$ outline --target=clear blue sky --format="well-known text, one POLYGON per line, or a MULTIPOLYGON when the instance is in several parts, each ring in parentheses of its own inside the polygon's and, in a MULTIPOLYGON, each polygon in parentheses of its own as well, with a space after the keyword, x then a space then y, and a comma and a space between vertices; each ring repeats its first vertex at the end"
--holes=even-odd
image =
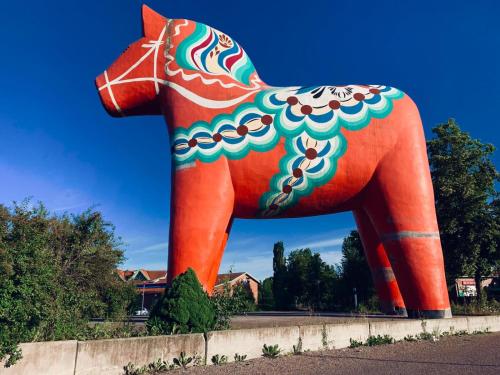
MULTIPOLYGON (((127 267, 162 268, 166 267, 169 214, 170 170, 169 142, 165 125, 160 117, 110 118, 101 107, 93 81, 141 32, 140 1, 124 0, 66 1, 4 1, 0 14, 1 45, 0 156, 0 202, 7 203, 30 196, 45 203, 54 212, 78 212, 96 204, 126 243, 127 267)), ((363 83, 393 85, 407 92, 419 106, 428 138, 434 125, 453 117, 476 138, 499 146, 500 124, 498 118, 500 106, 500 1, 484 0, 412 1, 337 1, 327 0, 302 2, 278 0, 227 1, 151 0, 146 3, 169 18, 187 18, 206 23, 229 34, 243 45, 263 80, 276 86, 363 83)), ((351 213, 295 220, 239 220, 235 222, 221 270, 249 271, 260 279, 272 273, 272 245, 277 240, 284 240, 287 250, 309 245, 331 263, 339 261, 342 238, 354 225, 351 213)))

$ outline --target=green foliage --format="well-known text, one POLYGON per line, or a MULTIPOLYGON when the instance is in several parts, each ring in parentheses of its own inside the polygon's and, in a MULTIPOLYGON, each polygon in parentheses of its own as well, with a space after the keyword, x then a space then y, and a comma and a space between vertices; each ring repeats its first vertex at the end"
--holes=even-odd
POLYGON ((228 359, 227 356, 223 355, 216 354, 212 356, 211 360, 212 364, 216 365, 220 365, 227 364, 228 359))
POLYGON ((235 353, 234 357, 234 361, 237 362, 241 362, 245 361, 245 360, 247 357, 247 355, 241 355, 237 353, 235 353))
POLYGON ((461 130, 454 120, 450 119, 446 124, 441 124, 433 129, 436 138, 427 142, 428 151, 435 196, 436 208, 440 231, 449 286, 453 285, 456 277, 467 275, 475 277, 478 288, 478 298, 481 297, 479 282, 481 276, 487 276, 500 266, 499 242, 500 238, 500 223, 499 216, 500 208, 499 195, 494 187, 500 176, 491 158, 495 149, 493 145, 482 143, 461 130))
POLYGON ((292 251, 286 259, 283 255, 284 248, 282 242, 277 242, 274 249, 275 259, 273 260, 274 268, 274 274, 272 279, 273 285, 273 294, 276 307, 281 309, 303 307, 315 310, 328 309, 333 305, 334 299, 333 291, 336 278, 336 274, 334 268, 328 265, 323 261, 318 253, 314 253, 309 249, 300 249, 292 251))
POLYGON ((461 304, 453 303, 451 304, 452 314, 461 315, 493 315, 500 314, 500 301, 497 301, 494 299, 489 300, 485 298, 478 300, 468 304, 461 304))
POLYGON ((362 243, 358 232, 354 229, 344 240, 342 247, 342 257, 341 264, 338 270, 339 278, 337 293, 337 303, 347 309, 353 309, 354 305, 353 294, 353 288, 356 288, 358 300, 358 307, 361 313, 376 310, 378 301, 374 299, 375 291, 370 270, 366 260, 362 243))
POLYGON ((259 298, 258 305, 260 309, 265 310, 271 310, 275 308, 275 303, 273 293, 273 276, 265 279, 260 283, 259 288, 259 292, 258 294, 259 298))
POLYGON ((173 359, 173 361, 174 365, 182 368, 185 369, 188 367, 191 362, 193 362, 194 358, 195 357, 187 356, 186 354, 183 350, 178 357, 173 359))
POLYGON ((364 345, 362 341, 358 341, 354 339, 350 338, 350 346, 348 347, 353 348, 359 347, 364 345))
POLYGON ((376 336, 369 336, 366 343, 367 346, 373 346, 391 344, 395 343, 395 339, 388 335, 378 335, 376 336))
POLYGON ((292 353, 295 355, 301 355, 303 351, 302 349, 303 347, 302 339, 303 338, 299 337, 297 345, 293 345, 292 348, 292 353))
POLYGON ((222 292, 216 293, 210 298, 212 304, 215 311, 216 321, 214 328, 218 330, 223 329, 228 329, 230 325, 230 320, 231 316, 251 311, 255 311, 256 307, 254 298, 247 284, 240 283, 231 288, 228 282, 225 282, 222 292))
POLYGON ((273 278, 272 291, 274 298, 275 307, 278 309, 288 309, 291 304, 291 299, 288 290, 289 285, 288 280, 286 261, 284 254, 284 247, 283 242, 280 241, 274 244, 273 253, 273 278))
POLYGON ((51 216, 41 204, 31 208, 28 201, 21 204, 16 204, 10 209, 0 205, 0 359, 6 359, 6 366, 13 364, 21 355, 16 345, 20 342, 72 339, 85 331, 88 320, 93 317, 111 319, 125 316, 129 305, 136 296, 132 288, 121 281, 113 271, 123 260, 123 251, 119 248, 120 244, 114 234, 113 227, 104 221, 100 213, 89 210, 79 215, 51 216))
POLYGON ((174 279, 171 286, 166 290, 164 294, 155 305, 151 313, 148 323, 148 329, 167 334, 171 334, 175 331, 176 333, 207 332, 214 329, 216 322, 214 307, 207 294, 203 289, 197 278, 195 272, 191 269, 188 270, 174 279))
POLYGON ((278 357, 281 352, 281 348, 280 350, 278 344, 266 346, 268 345, 264 344, 262 350, 263 356, 267 358, 271 358, 274 359, 278 357))
POLYGON ((166 361, 162 360, 160 358, 148 364, 140 367, 135 367, 137 366, 130 362, 123 368, 126 375, 153 375, 168 371, 174 369, 176 365, 170 364, 166 361))

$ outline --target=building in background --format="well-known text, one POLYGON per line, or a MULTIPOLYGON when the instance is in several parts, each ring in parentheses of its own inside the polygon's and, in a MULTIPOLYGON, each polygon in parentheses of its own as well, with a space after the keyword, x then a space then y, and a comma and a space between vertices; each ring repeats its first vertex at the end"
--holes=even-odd
MULTIPOLYGON (((118 276, 124 281, 135 285, 138 293, 141 297, 141 307, 150 310, 154 303, 159 298, 166 288, 167 270, 147 270, 143 269, 133 270, 125 270, 117 269, 118 276)), ((245 272, 237 272, 233 273, 218 274, 214 289, 214 293, 221 293, 224 289, 225 284, 229 286, 231 292, 236 285, 242 284, 250 291, 256 303, 258 300, 258 291, 259 281, 249 274, 245 272)))
MULTIPOLYGON (((455 286, 457 297, 477 297, 476 283, 474 278, 466 277, 463 277, 455 279, 455 286)), ((500 296, 500 275, 497 274, 491 277, 482 277, 481 282, 481 289, 486 288, 489 295, 493 297, 500 296)))

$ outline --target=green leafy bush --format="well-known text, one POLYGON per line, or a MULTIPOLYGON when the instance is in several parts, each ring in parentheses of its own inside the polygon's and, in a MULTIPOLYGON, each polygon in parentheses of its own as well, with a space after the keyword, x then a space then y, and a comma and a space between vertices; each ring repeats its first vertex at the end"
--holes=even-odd
POLYGON ((195 273, 192 269, 188 269, 187 271, 177 277, 172 281, 172 285, 168 288, 153 308, 148 324, 149 329, 153 328, 161 333, 168 334, 176 333, 207 332, 214 329, 216 321, 214 308, 207 294, 203 289, 197 278, 195 273))
POLYGON ((124 258, 112 226, 104 221, 100 213, 89 210, 81 214, 56 216, 50 214, 41 204, 32 208, 27 201, 9 208, 0 204, 0 360, 4 360, 7 368, 22 356, 17 343, 36 341, 73 339, 85 332, 90 318, 97 317, 112 319, 126 316, 127 309, 136 296, 134 288, 120 280, 114 271, 124 258))
POLYGON ((229 329, 231 316, 251 311, 255 311, 256 307, 253 297, 246 285, 240 284, 235 285, 231 290, 230 284, 226 282, 222 291, 213 295, 210 300, 215 311, 216 318, 215 329, 220 330, 225 329, 229 329))

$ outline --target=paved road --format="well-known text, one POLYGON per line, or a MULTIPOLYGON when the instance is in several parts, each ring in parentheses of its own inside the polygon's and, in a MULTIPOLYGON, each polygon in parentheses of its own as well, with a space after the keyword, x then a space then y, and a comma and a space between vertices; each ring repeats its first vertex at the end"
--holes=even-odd
POLYGON ((405 342, 389 345, 317 352, 311 352, 298 356, 289 356, 276 359, 258 359, 236 364, 229 364, 221 366, 212 366, 193 368, 182 374, 229 374, 233 375, 246 374, 271 374, 330 375, 341 374, 345 375, 356 374, 379 374, 383 375, 400 374, 450 375, 473 374, 500 374, 500 332, 480 335, 443 338, 437 342, 422 341, 418 342, 405 342))

